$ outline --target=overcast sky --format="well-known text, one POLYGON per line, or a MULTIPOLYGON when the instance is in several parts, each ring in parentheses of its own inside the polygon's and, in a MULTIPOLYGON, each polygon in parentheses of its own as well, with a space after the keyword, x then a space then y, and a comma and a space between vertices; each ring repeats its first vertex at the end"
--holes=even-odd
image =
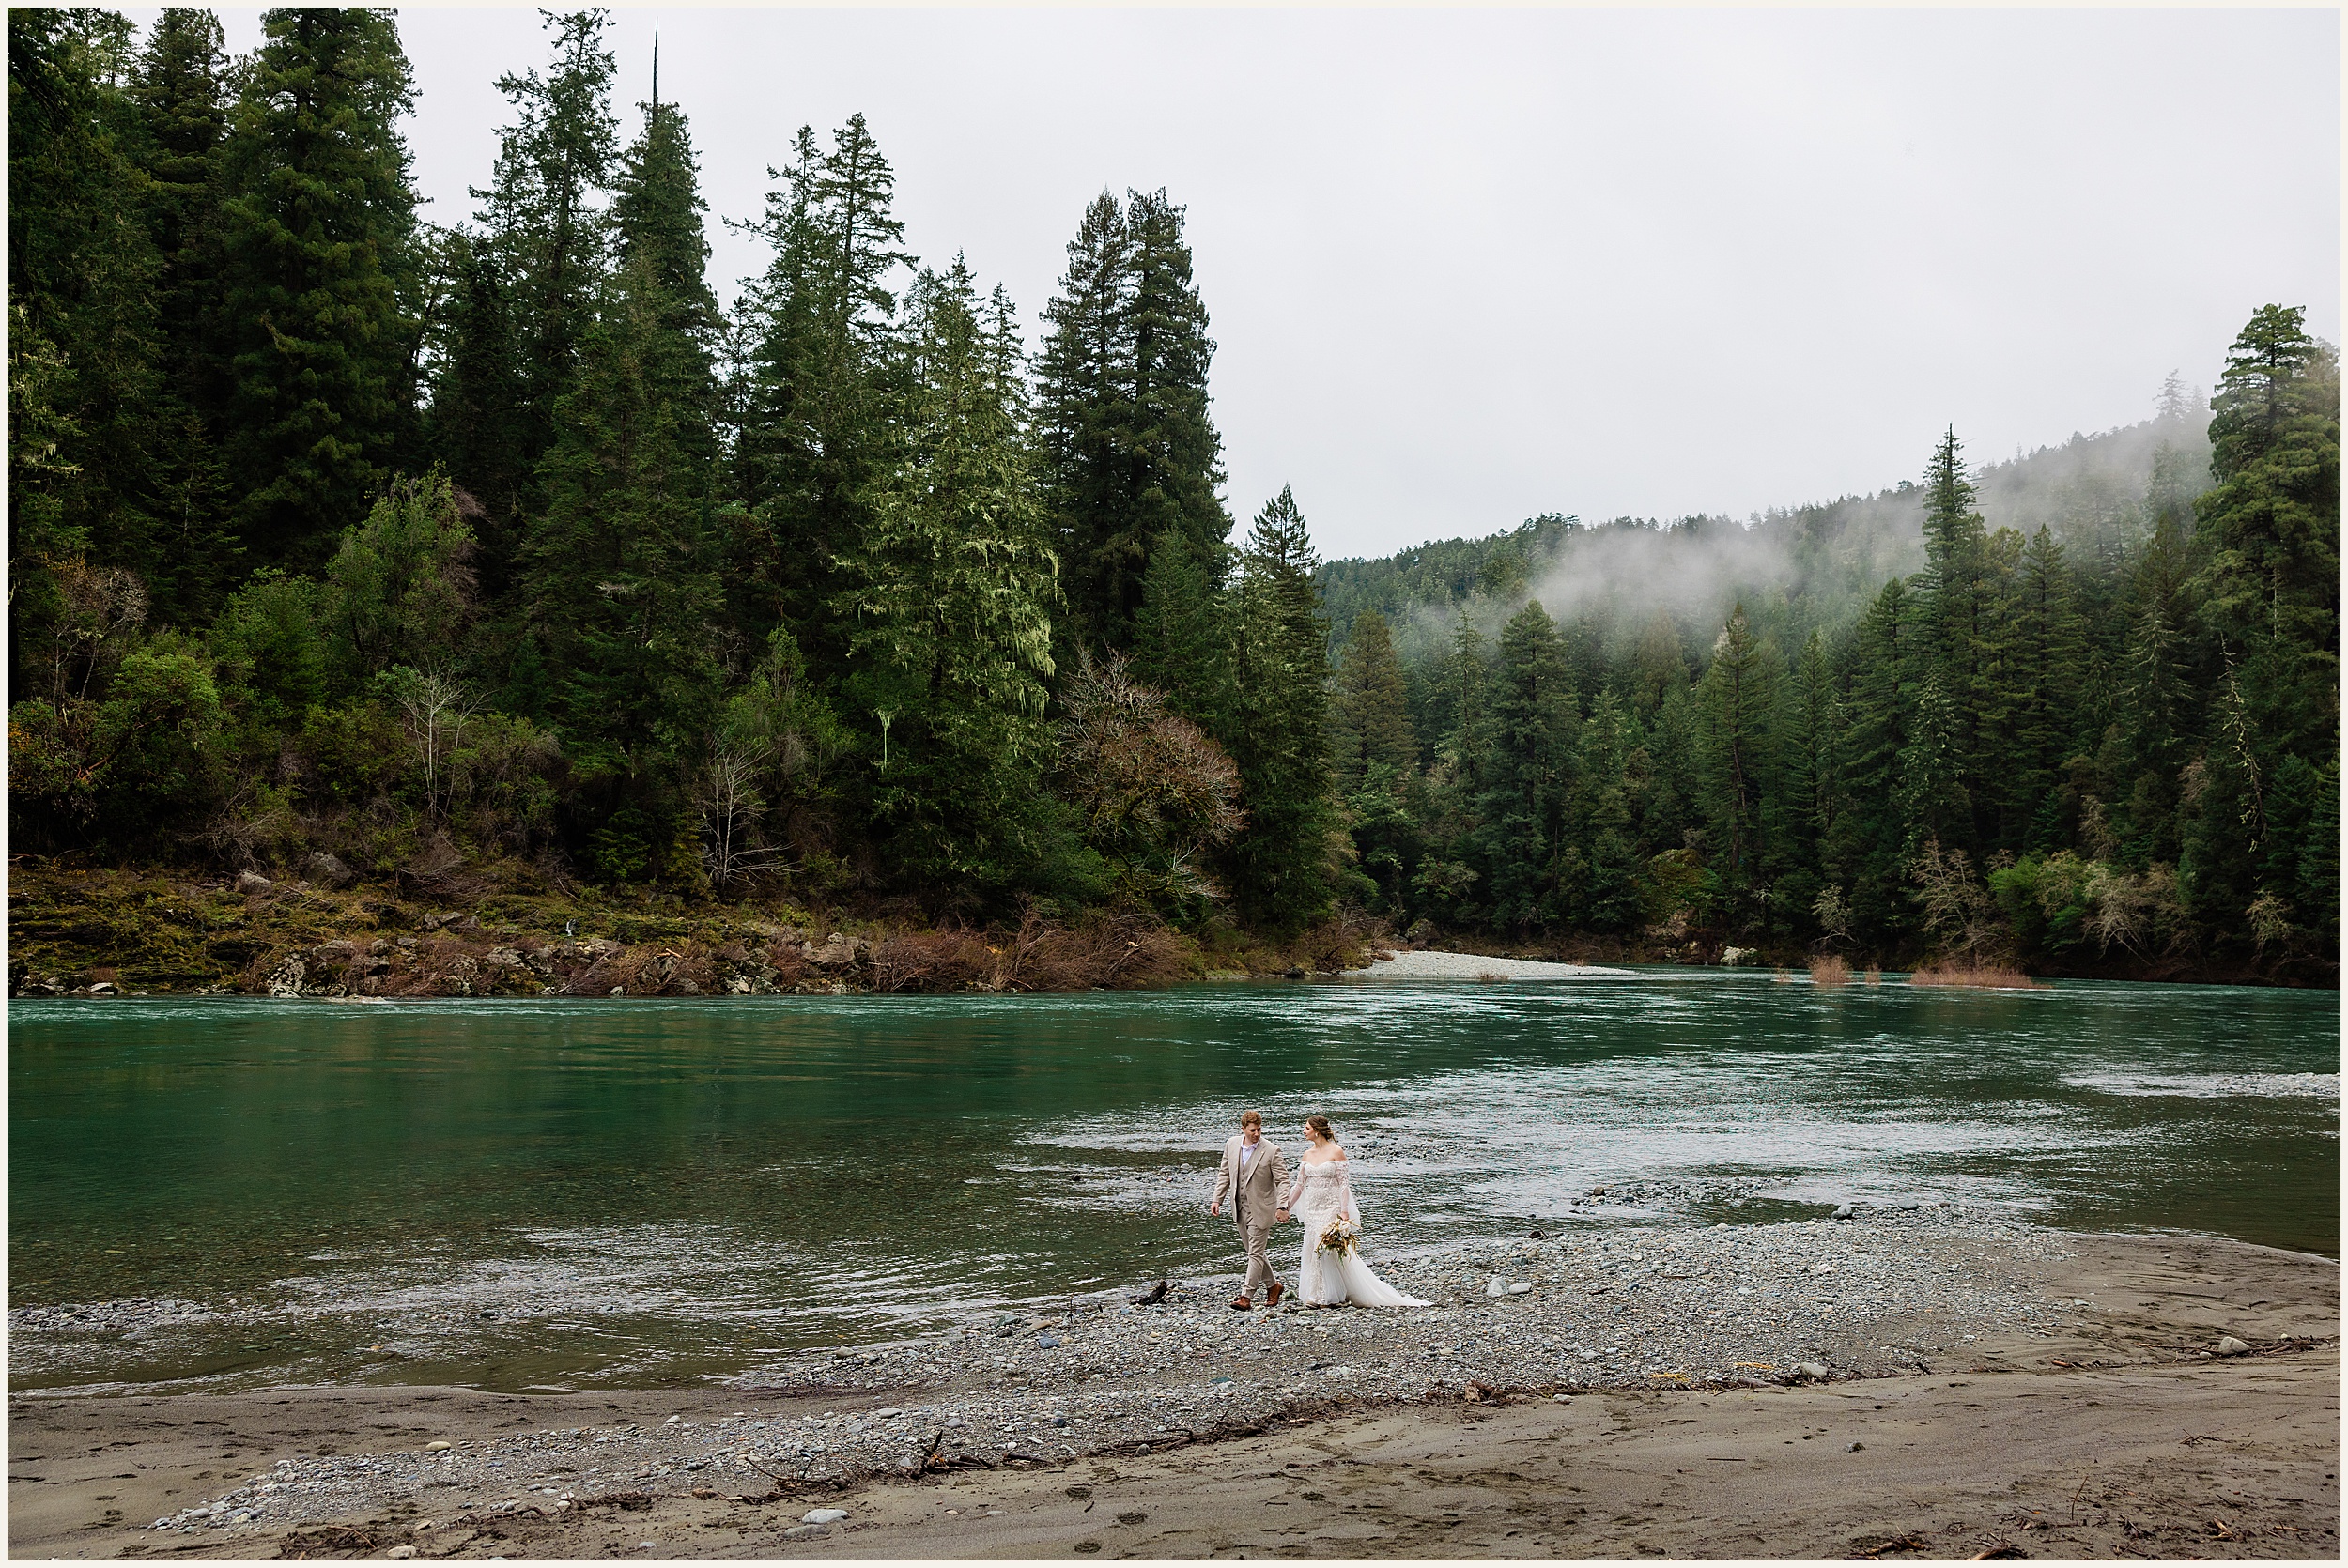
MULTIPOLYGON (((1034 328, 1085 202, 1101 189, 1164 188, 1182 205, 1217 342, 1213 388, 1239 524, 1290 483, 1325 555, 1383 554, 1425 539, 1493 532, 1546 510, 1598 517, 1733 514, 1874 490, 1915 474, 1949 423, 1980 462, 2146 417, 2168 371, 2211 385, 2235 331, 2260 303, 2304 304, 2319 336, 2340 338, 2340 43, 2337 10, 1583 11, 620 9, 614 32, 626 134, 638 129, 658 21, 661 95, 687 110, 702 161, 720 294, 763 258, 714 217, 753 217, 798 125, 827 131, 860 110, 892 164, 910 248, 940 265, 961 249, 983 282, 1005 282, 1034 328)), ((409 133, 430 219, 468 218, 508 113, 493 79, 546 59, 533 9, 406 9, 401 14, 421 98, 409 133)), ((233 48, 258 40, 257 11, 224 12, 233 48)))

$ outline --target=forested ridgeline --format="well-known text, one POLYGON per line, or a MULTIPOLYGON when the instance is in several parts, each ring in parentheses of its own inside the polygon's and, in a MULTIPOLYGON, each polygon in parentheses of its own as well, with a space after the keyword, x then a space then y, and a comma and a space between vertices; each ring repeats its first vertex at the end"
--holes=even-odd
POLYGON ((1384 563, 1321 565, 1294 497, 1272 497, 1236 542, 1207 390, 1213 347, 1178 206, 1164 192, 1103 193, 1081 215, 1032 360, 1016 305, 964 265, 907 254, 888 163, 862 119, 778 146, 765 210, 726 217, 766 243, 766 269, 719 298, 687 112, 657 92, 621 115, 603 12, 548 15, 543 67, 498 81, 512 112, 466 223, 423 221, 398 128, 415 95, 389 11, 271 10, 254 55, 230 59, 210 13, 172 8, 144 34, 110 12, 9 13, 10 814, 21 883, 61 867, 143 867, 377 889, 372 908, 626 906, 641 920, 764 906, 997 931, 991 965, 1020 930, 1133 931, 1163 920, 1226 952, 1257 935, 1356 930, 1345 909, 1489 942, 1704 955, 1724 941, 1878 958, 1990 949, 2043 966, 2326 977, 2337 923, 2337 358, 2278 307, 2249 323, 2208 411, 2172 388, 2159 420, 2076 455, 2062 484, 2008 483, 2074 449, 1969 473, 1953 436, 1909 491, 1756 519, 1585 528, 1564 516, 1384 563), (1642 598, 1660 569, 1687 592, 1642 598))
POLYGON ((1581 952, 1711 952, 1725 939, 1903 961, 1929 954, 2049 973, 2337 978, 2338 832, 2338 353, 2305 334, 2300 310, 2258 311, 2228 354, 2214 406, 2170 378, 2153 421, 1970 473, 1954 431, 1932 452, 1921 483, 1751 521, 1537 518, 1505 535, 1429 545, 1385 561, 1331 562, 1320 580, 1351 629, 1336 654, 1336 770, 1358 853, 1349 878, 1367 908, 1449 928, 1577 933, 1581 952))

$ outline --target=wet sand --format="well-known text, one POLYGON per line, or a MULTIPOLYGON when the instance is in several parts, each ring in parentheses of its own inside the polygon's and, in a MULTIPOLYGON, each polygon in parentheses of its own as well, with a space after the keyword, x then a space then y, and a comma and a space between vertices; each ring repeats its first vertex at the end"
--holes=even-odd
POLYGON ((812 1413, 847 1396, 755 1399, 733 1390, 509 1397, 450 1389, 367 1388, 152 1398, 20 1396, 10 1399, 9 1550, 20 1557, 593 1557, 1638 1556, 1963 1558, 2001 1546, 2035 1557, 2338 1557, 2340 1538, 2339 1267, 2331 1261, 2210 1239, 2083 1237, 2040 1283, 2050 1300, 2094 1302, 2061 1332, 1982 1341, 1962 1366, 1803 1386, 1576 1392, 1564 1404, 1535 1389, 1491 1400, 1302 1406, 1215 1441, 1171 1440, 1070 1459, 752 1497, 760 1476, 675 1474, 657 1492, 563 1487, 564 1467, 515 1480, 515 1508, 471 1519, 387 1489, 372 1505, 285 1528, 155 1532, 150 1522, 297 1453, 381 1454, 389 1474, 429 1442, 481 1443, 521 1431, 812 1413), (844 1520, 802 1526, 816 1508, 845 1509, 844 1520), (2227 1334, 2248 1343, 2247 1354, 2216 1354, 2227 1334))

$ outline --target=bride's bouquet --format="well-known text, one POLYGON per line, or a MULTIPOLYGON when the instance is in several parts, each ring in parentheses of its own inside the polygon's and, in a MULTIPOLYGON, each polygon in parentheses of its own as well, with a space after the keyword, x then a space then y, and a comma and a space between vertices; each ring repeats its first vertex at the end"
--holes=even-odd
POLYGON ((1355 1254, 1361 1232, 1358 1225, 1342 1217, 1332 1221, 1321 1235, 1319 1240, 1321 1249, 1346 1254, 1355 1254))

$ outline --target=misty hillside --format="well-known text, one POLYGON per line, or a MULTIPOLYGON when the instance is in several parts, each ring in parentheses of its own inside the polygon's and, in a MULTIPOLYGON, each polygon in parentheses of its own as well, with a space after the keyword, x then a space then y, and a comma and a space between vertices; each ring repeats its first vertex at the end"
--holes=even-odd
MULTIPOLYGON (((1595 524, 1551 513, 1486 538, 1434 541, 1383 559, 1330 561, 1319 576, 1335 642, 1341 644, 1359 612, 1375 608, 1391 623, 1398 652, 1413 665, 1446 645, 1461 615, 1487 637, 1529 599, 1559 620, 1592 619, 1626 637, 1664 608, 1687 634, 1715 628, 1735 602, 1783 603, 1797 623, 1832 627, 1853 619, 1887 579, 1923 567, 1922 493, 1905 482, 1877 494, 1762 513, 1741 524, 1725 516, 1690 516, 1668 523, 1629 516, 1595 524)), ((1973 473, 1981 514, 1991 530, 2009 528, 2026 535, 2047 526, 2078 566, 2108 573, 2149 529, 2155 488, 2165 503, 2186 503, 2208 485, 2207 410, 2193 411, 2171 392, 2166 415, 1979 467, 1973 473)))

